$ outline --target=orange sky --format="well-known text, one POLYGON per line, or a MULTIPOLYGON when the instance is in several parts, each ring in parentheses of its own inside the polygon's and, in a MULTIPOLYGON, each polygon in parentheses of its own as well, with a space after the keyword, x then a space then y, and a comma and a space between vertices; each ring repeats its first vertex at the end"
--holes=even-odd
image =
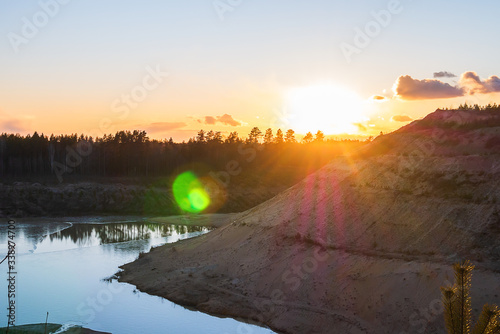
POLYGON ((322 131, 336 137, 348 135, 364 137, 392 131, 441 107, 456 107, 463 102, 483 104, 499 101, 500 82, 496 57, 499 46, 492 42, 500 24, 490 6, 481 7, 465 1, 457 1, 451 9, 446 1, 401 1, 393 8, 386 3, 363 0, 356 3, 340 3, 323 0, 312 3, 276 1, 271 4, 245 2, 222 14, 207 1, 195 0, 189 3, 158 3, 147 5, 111 0, 105 3, 95 0, 61 4, 44 25, 34 21, 44 10, 37 1, 0 3, 0 29, 7 37, 0 40, 0 132, 28 134, 36 131, 47 134, 82 133, 100 136, 120 130, 145 129, 151 138, 173 138, 177 141, 188 140, 200 129, 221 131, 225 134, 235 130, 244 138, 252 127, 292 129, 299 133, 322 131))

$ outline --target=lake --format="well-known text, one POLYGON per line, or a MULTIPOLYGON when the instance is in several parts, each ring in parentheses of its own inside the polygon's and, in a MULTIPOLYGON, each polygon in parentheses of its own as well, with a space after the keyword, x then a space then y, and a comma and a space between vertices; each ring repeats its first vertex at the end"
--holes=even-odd
MULTIPOLYGON (((274 333, 268 329, 241 323, 233 319, 216 317, 184 308, 165 299, 137 291, 134 286, 108 279, 119 270, 120 265, 133 261, 142 252, 148 252, 150 248, 209 232, 208 228, 200 227, 149 223, 145 221, 127 222, 112 222, 78 219, 77 222, 26 221, 16 222, 16 325, 45 322, 47 312, 49 312, 48 322, 80 326, 116 334, 127 333, 209 333, 225 334, 240 333, 251 334, 274 333)), ((7 261, 0 265, 0 315, 7 315, 7 261)), ((1 225, 0 236, 0 254, 3 259, 7 251, 8 237, 6 222, 1 225)), ((7 325, 7 316, 1 316, 0 327, 7 325)))

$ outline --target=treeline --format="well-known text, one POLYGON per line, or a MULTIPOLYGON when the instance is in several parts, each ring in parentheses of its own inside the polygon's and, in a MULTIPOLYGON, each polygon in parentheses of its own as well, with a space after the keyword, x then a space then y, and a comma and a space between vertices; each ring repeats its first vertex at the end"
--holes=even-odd
POLYGON ((235 160, 263 168, 290 167, 307 164, 317 169, 336 156, 365 143, 353 140, 325 140, 325 136, 319 131, 313 136, 310 132, 299 143, 295 138, 294 130, 289 130, 284 133, 279 129, 274 135, 270 128, 263 133, 257 128, 253 128, 247 138, 241 138, 236 132, 232 132, 226 137, 217 131, 199 131, 196 137, 192 138, 187 142, 177 143, 172 140, 160 140, 150 139, 144 130, 122 131, 96 138, 74 134, 70 135, 48 136, 36 133, 25 136, 3 133, 0 137, 0 176, 17 178, 54 176, 61 183, 68 175, 73 178, 102 177, 145 177, 166 176, 183 169, 224 170, 229 162, 235 160))
MULTIPOLYGON (((500 106, 495 103, 482 106, 475 104, 474 105, 465 103, 454 109, 437 109, 439 110, 462 111, 470 111, 478 117, 463 117, 459 114, 455 117, 451 117, 448 119, 437 121, 432 118, 425 118, 419 121, 420 126, 445 128, 446 129, 466 130, 469 131, 481 128, 485 128, 500 127, 500 106)), ((488 144, 487 148, 492 147, 491 145, 495 146, 498 141, 498 136, 490 139, 493 144, 488 144)))
POLYGON ((460 104, 458 108, 441 108, 441 110, 457 110, 464 111, 468 110, 481 111, 490 111, 499 112, 500 110, 500 106, 495 103, 493 104, 489 103, 488 105, 481 106, 478 104, 471 104, 463 103, 465 104, 460 104))

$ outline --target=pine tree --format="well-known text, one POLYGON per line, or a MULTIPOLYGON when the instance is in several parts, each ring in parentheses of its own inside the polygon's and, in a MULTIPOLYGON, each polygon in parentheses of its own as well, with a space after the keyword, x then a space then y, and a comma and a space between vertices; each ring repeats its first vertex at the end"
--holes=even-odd
MULTIPOLYGON (((471 302, 470 291, 473 266, 468 260, 462 263, 457 263, 453 266, 455 274, 455 284, 450 287, 441 287, 443 300, 445 324, 448 334, 471 334, 471 302)), ((478 321, 472 332, 474 334, 500 334, 500 323, 499 325, 500 311, 496 305, 490 305, 486 304, 483 309, 478 321)))
POLYGON ((500 325, 499 321, 500 311, 496 305, 485 304, 483 308, 482 312, 474 329, 472 333, 475 334, 487 334, 500 333, 500 325))
POLYGON ((307 144, 312 142, 313 138, 313 136, 311 132, 309 132, 303 137, 302 141, 307 144))
POLYGON ((261 131, 258 127, 254 127, 251 131, 248 138, 247 139, 247 143, 249 143, 254 144, 259 143, 259 138, 263 135, 261 131))
POLYGON ((273 142, 273 136, 272 129, 270 128, 268 128, 265 133, 264 138, 264 142, 265 144, 269 144, 273 142))
POLYGON ((204 130, 200 130, 197 135, 196 140, 198 142, 205 142, 206 140, 205 136, 205 132, 204 130))
POLYGON ((314 142, 315 141, 320 143, 324 141, 325 137, 325 136, 322 131, 318 130, 315 136, 314 142))
POLYGON ((283 133, 281 129, 278 129, 276 133, 276 135, 274 141, 275 143, 280 144, 284 142, 283 133))
POLYGON ((296 143, 295 135, 295 131, 291 129, 288 129, 285 135, 285 142, 288 143, 296 143))
POLYGON ((238 136, 238 134, 235 130, 234 132, 230 132, 229 136, 226 138, 225 143, 233 144, 236 143, 241 142, 241 140, 238 136))
POLYGON ((205 135, 205 140, 208 142, 212 142, 214 138, 215 134, 213 130, 208 131, 205 135))

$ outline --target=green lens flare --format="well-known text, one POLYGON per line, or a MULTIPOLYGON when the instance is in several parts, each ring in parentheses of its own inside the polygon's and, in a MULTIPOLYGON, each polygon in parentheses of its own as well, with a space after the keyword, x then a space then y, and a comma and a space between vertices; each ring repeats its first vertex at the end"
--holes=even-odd
POLYGON ((203 185, 192 172, 185 172, 176 177, 172 187, 175 200, 181 209, 184 211, 192 213, 198 213, 204 210, 209 206, 211 201, 209 196, 205 190, 203 185))

